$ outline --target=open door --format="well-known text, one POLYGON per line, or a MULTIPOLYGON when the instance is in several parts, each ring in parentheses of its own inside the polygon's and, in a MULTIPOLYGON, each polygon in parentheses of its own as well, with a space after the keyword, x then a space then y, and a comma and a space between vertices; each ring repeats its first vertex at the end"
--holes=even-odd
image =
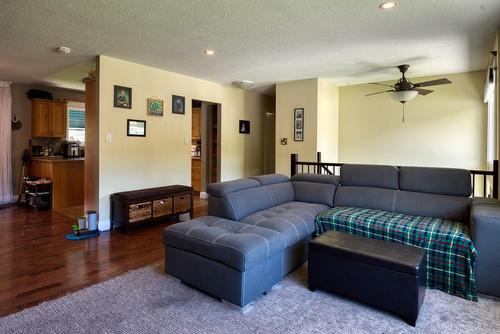
POLYGON ((193 188, 195 192, 199 192, 201 197, 205 197, 207 184, 220 181, 220 118, 221 106, 220 104, 197 100, 192 100, 192 124, 191 169, 192 173, 191 179, 193 188))

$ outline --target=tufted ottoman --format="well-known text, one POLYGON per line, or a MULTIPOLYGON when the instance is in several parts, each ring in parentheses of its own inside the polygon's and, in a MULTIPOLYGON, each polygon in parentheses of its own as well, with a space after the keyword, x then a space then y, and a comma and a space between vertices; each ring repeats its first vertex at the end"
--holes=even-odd
POLYGON ((207 216, 176 224, 166 227, 163 235, 165 247, 165 271, 185 283, 238 306, 243 307, 267 291, 275 284, 281 280, 283 251, 286 246, 285 236, 276 231, 262 227, 244 224, 230 220, 210 216, 207 216))

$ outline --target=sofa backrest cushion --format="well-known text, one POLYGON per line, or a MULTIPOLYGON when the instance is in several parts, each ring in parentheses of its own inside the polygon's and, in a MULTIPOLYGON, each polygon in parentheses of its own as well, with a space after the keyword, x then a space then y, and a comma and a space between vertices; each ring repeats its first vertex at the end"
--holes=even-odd
POLYGON ((382 165, 371 165, 349 164, 345 164, 341 166, 340 183, 343 186, 350 186, 371 187, 392 189, 397 190, 398 188, 398 168, 394 166, 382 165))
POLYGON ((283 204, 289 202, 294 201, 295 194, 294 193, 294 189, 291 182, 287 181, 282 183, 276 183, 262 187, 267 190, 271 198, 272 206, 283 204))
POLYGON ((399 184, 400 190, 425 193, 469 197, 471 194, 471 175, 469 171, 464 169, 442 168, 416 167, 400 167, 399 176, 399 184))
POLYGON ((286 176, 281 174, 267 174, 265 175, 253 176, 249 178, 257 181, 263 186, 270 185, 278 183, 288 182, 290 181, 289 177, 286 176))
POLYGON ((208 214, 219 217, 238 221, 248 215, 258 211, 266 209, 272 206, 272 200, 269 191, 262 187, 259 181, 252 179, 240 179, 236 180, 209 184, 207 187, 207 193, 209 194, 208 209, 208 214))
POLYGON ((246 189, 258 187, 261 185, 257 180, 249 179, 239 179, 237 180, 227 181, 223 182, 215 183, 208 184, 207 189, 207 193, 211 196, 221 197, 225 195, 233 192, 240 191, 246 189))
POLYGON ((273 206, 271 196, 268 190, 263 187, 258 187, 256 188, 252 188, 227 194, 225 197, 226 202, 232 212, 231 219, 238 221, 245 217, 258 211, 267 209, 273 206))
POLYGON ((334 206, 366 208, 371 209, 375 209, 393 212, 395 208, 396 196, 398 191, 391 189, 371 187, 349 186, 340 185, 337 190, 335 197, 334 206))
POLYGON ((294 191, 289 177, 281 174, 267 174, 265 175, 254 176, 250 178, 256 180, 269 192, 272 202, 272 206, 274 206, 289 202, 294 200, 294 191))
POLYGON ((335 194, 339 181, 339 177, 332 175, 302 174, 296 174, 291 179, 294 191, 295 201, 323 204, 333 208, 333 202, 335 194))
POLYGON ((417 192, 403 191, 398 191, 395 212, 420 216, 434 217, 462 222, 467 224, 469 223, 470 207, 471 199, 468 197, 443 195, 417 192))

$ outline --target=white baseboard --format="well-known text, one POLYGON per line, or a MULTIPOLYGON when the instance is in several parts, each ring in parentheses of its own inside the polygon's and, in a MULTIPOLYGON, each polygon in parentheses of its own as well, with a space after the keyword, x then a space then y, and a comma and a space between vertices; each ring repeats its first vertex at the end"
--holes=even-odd
POLYGON ((200 192, 199 198, 200 197, 202 199, 207 199, 209 196, 207 192, 200 192))
POLYGON ((99 231, 106 231, 110 230, 110 221, 109 219, 107 220, 99 220, 98 223, 98 227, 99 231))
POLYGON ((9 201, 5 202, 0 202, 0 205, 7 205, 16 203, 19 197, 20 196, 16 195, 11 197, 13 198, 9 201))

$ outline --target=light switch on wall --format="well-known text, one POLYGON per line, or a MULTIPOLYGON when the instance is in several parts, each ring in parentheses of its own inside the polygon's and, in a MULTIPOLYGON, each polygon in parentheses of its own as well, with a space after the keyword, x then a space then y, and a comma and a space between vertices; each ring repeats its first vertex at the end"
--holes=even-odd
POLYGON ((107 143, 111 143, 112 141, 112 137, 111 133, 106 133, 105 136, 105 142, 107 143))

